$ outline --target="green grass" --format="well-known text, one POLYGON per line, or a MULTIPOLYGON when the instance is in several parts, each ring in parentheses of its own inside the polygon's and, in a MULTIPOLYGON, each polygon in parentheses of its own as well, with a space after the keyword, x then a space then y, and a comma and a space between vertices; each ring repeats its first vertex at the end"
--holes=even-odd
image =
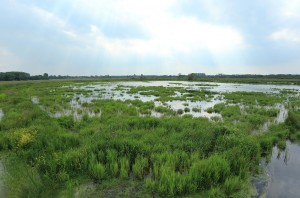
MULTIPOLYGON (((8 83, 0 87, 0 107, 5 114, 0 123, 0 151, 7 169, 5 179, 10 197, 72 197, 79 188, 90 182, 95 186, 90 195, 104 197, 171 197, 181 196, 226 197, 247 197, 250 176, 259 172, 259 163, 262 157, 270 155, 274 146, 285 150, 285 143, 287 139, 295 140, 300 139, 300 112, 295 107, 300 106, 296 97, 291 97, 290 103, 286 105, 290 111, 285 123, 271 125, 265 133, 252 134, 252 131, 261 127, 261 125, 277 116, 276 104, 285 101, 285 95, 294 93, 287 90, 276 96, 263 93, 251 93, 237 92, 224 94, 225 101, 207 110, 222 115, 222 119, 211 121, 206 118, 194 118, 190 115, 178 116, 185 113, 201 112, 201 108, 191 108, 186 105, 184 109, 175 111, 166 106, 155 106, 155 102, 144 102, 137 100, 118 101, 107 99, 83 103, 82 119, 77 120, 71 114, 55 118, 50 114, 70 109, 70 100, 81 95, 90 95, 91 91, 73 88, 82 85, 93 87, 92 82, 87 81, 75 86, 73 81, 49 81, 40 83, 27 82, 17 83, 8 83), (102 115, 91 117, 86 114, 88 109, 102 115), (39 97, 39 104, 32 103, 31 96, 39 97), (159 118, 150 116, 154 111, 164 115, 159 118)), ((210 100, 215 93, 203 90, 199 91, 188 90, 178 87, 127 87, 117 86, 117 90, 136 94, 156 96, 161 103, 171 100, 190 101, 210 100), (181 97, 175 96, 175 92, 183 93, 181 97)))

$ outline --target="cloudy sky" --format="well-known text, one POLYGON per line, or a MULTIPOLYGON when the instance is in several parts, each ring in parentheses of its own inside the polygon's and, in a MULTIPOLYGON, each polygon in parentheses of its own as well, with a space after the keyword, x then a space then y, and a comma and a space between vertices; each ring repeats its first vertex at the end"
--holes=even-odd
POLYGON ((0 13, 0 72, 7 71, 25 71, 33 75, 43 73, 69 75, 101 75, 156 74, 187 74, 193 72, 204 72, 208 74, 216 74, 220 73, 233 74, 259 73, 263 74, 286 73, 295 73, 300 74, 300 0, 254 0, 250 1, 230 0, 128 0, 1 0, 0 13))

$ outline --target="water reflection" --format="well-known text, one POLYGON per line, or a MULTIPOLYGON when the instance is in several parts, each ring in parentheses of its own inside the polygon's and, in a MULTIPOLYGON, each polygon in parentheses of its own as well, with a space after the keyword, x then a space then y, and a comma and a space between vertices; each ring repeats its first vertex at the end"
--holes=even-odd
MULTIPOLYGON (((255 134, 267 132, 272 124, 279 124, 285 122, 288 116, 288 110, 285 106, 284 104, 276 104, 275 108, 279 110, 278 114, 277 115, 274 119, 271 119, 266 122, 258 129, 253 130, 252 133, 253 134, 255 134)), ((271 108, 269 107, 264 107, 267 108, 271 108)))
MULTIPOLYGON (((115 82, 99 83, 95 82, 90 84, 74 83, 74 85, 68 86, 64 86, 62 87, 79 91, 73 95, 68 95, 65 97, 72 97, 70 104, 71 109, 67 109, 62 112, 49 113, 51 116, 56 117, 73 114, 76 119, 80 119, 83 111, 90 116, 99 116, 102 114, 90 111, 81 105, 85 103, 91 103, 95 100, 110 100, 110 99, 123 101, 130 100, 140 100, 144 102, 148 102, 153 101, 156 107, 163 106, 170 108, 175 111, 188 107, 191 112, 185 112, 181 115, 190 114, 194 117, 206 117, 210 119, 213 118, 218 117, 222 119, 221 115, 217 113, 207 113, 207 109, 212 107, 216 104, 224 102, 223 93, 226 92, 261 92, 273 94, 278 94, 285 90, 292 90, 297 94, 300 90, 300 86, 290 85, 263 85, 245 84, 223 83, 199 82, 166 81, 132 82, 115 82), (175 91, 173 96, 174 100, 165 102, 156 101, 159 97, 151 95, 143 95, 138 92, 131 94, 127 92, 132 88, 130 87, 139 87, 137 86, 151 87, 149 86, 174 87, 184 88, 186 90, 208 90, 213 93, 213 97, 197 101, 192 100, 188 98, 184 101, 176 100, 175 97, 180 97, 186 93, 175 91), (200 109, 196 111, 191 110, 194 108, 200 109), (79 93, 84 89, 85 93, 79 93)), ((267 131, 270 124, 283 122, 286 118, 287 114, 287 110, 283 104, 279 104, 275 107, 279 109, 279 113, 275 120, 271 120, 264 124, 258 132, 267 131)), ((31 99, 34 104, 39 104, 39 98, 34 96, 31 99)), ((153 112, 152 111, 151 116, 161 117, 161 114, 153 112)), ((241 113, 243 110, 243 106, 241 106, 241 113)))
MULTIPOLYGON (((154 81, 152 82, 119 82, 93 84, 91 85, 69 86, 68 88, 72 89, 85 90, 92 91, 88 94, 75 94, 73 98, 70 103, 73 109, 82 108, 80 104, 87 103, 91 103, 95 100, 105 100, 110 99, 123 101, 130 100, 140 100, 143 102, 154 102, 155 107, 164 106, 176 111, 180 109, 184 109, 186 103, 190 111, 188 112, 183 112, 182 116, 186 114, 190 114, 194 117, 208 117, 206 118, 220 117, 221 119, 221 115, 217 113, 207 113, 205 109, 212 107, 216 104, 221 102, 222 97, 219 95, 215 95, 212 99, 208 99, 201 101, 190 101, 189 99, 185 101, 175 100, 165 102, 157 101, 159 97, 151 95, 144 95, 137 93, 131 94, 127 92, 133 87, 142 86, 149 86, 180 87, 184 87, 187 89, 196 89, 200 90, 203 88, 207 89, 211 86, 216 86, 215 83, 196 84, 188 82, 178 84, 178 83, 169 82, 163 81, 154 81), (200 111, 195 112, 191 109, 196 108, 200 109, 200 111)), ((152 111, 150 116, 159 117, 163 116, 163 114, 152 111)), ((181 97, 183 94, 175 90, 173 97, 181 97)))
POLYGON ((4 115, 4 113, 2 109, 0 107, 0 121, 1 121, 4 115))
POLYGON ((32 96, 31 99, 31 101, 35 104, 39 104, 39 98, 36 96, 32 96))
MULTIPOLYGON (((289 90, 293 90, 296 92, 300 90, 300 86, 288 85, 262 85, 244 84, 222 83, 200 82, 165 81, 150 81, 148 82, 124 82, 98 83, 94 83, 90 85, 76 86, 75 89, 86 90, 92 91, 92 94, 85 96, 81 95, 79 99, 83 102, 90 102, 94 99, 111 99, 124 101, 127 100, 134 100, 138 99, 144 102, 155 101, 155 107, 156 106, 166 106, 176 111, 185 108, 184 103, 188 103, 188 107, 191 109, 195 107, 202 110, 198 112, 187 112, 195 117, 205 117, 209 118, 214 117, 222 117, 220 114, 216 113, 211 114, 206 112, 207 109, 214 106, 216 104, 223 102, 222 93, 227 92, 245 91, 246 92, 256 92, 273 93, 277 94, 281 91, 286 89, 289 90), (142 95, 138 93, 133 94, 129 94, 126 92, 132 88, 129 87, 139 87, 137 86, 151 87, 149 86, 175 87, 179 87, 183 88, 187 90, 199 90, 208 89, 212 92, 218 93, 213 96, 213 99, 209 99, 200 101, 191 101, 188 99, 185 101, 181 101, 177 100, 169 101, 164 104, 155 100, 159 98, 151 95, 142 95)), ((287 111, 282 104, 278 104, 282 106, 276 106, 280 111, 276 119, 271 121, 273 122, 280 123, 286 119, 287 111)), ((262 130, 267 130, 271 122, 264 124, 262 130)), ((182 96, 182 93, 175 91, 174 97, 178 96, 182 96)))
MULTIPOLYGON (((224 92, 235 92, 239 91, 244 92, 257 92, 276 93, 280 93, 281 90, 292 90, 296 92, 300 92, 300 86, 294 85, 268 85, 246 84, 224 83, 201 82, 192 82, 172 81, 152 81, 148 82, 121 82, 115 83, 115 85, 132 86, 161 86, 168 87, 166 86, 173 87, 181 87, 195 89, 197 90, 205 88, 209 88, 210 91, 215 92, 223 93, 224 92), (205 86, 199 86, 199 84, 205 84, 205 86), (211 85, 212 86, 207 86, 207 85, 211 85)), ((105 84, 108 85, 110 84, 105 84)))
POLYGON ((271 162, 266 166, 266 172, 271 176, 271 180, 267 192, 267 198, 282 198, 280 197, 291 198, 300 197, 300 169, 299 171, 300 163, 300 148, 299 144, 292 143, 288 141, 287 144, 287 148, 285 152, 281 152, 276 148, 274 147, 271 162))

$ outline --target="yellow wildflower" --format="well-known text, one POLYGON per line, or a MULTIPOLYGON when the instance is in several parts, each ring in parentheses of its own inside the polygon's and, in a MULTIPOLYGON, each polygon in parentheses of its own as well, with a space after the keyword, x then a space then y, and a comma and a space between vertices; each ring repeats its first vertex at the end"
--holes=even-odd
POLYGON ((33 141, 33 136, 30 132, 29 130, 24 128, 24 129, 21 130, 21 133, 20 138, 18 144, 18 145, 22 147, 27 145, 31 142, 33 141))

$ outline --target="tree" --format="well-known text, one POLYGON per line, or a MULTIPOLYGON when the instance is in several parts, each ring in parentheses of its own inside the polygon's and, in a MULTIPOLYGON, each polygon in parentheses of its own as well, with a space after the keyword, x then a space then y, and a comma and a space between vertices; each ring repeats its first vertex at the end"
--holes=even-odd
POLYGON ((44 73, 43 76, 43 78, 48 80, 49 78, 48 73, 44 73))
POLYGON ((195 80, 196 79, 196 75, 193 73, 189 74, 188 75, 188 80, 191 81, 195 80))
POLYGON ((0 81, 6 81, 21 80, 26 80, 30 79, 30 74, 23 72, 2 72, 4 73, 0 73, 0 81))

